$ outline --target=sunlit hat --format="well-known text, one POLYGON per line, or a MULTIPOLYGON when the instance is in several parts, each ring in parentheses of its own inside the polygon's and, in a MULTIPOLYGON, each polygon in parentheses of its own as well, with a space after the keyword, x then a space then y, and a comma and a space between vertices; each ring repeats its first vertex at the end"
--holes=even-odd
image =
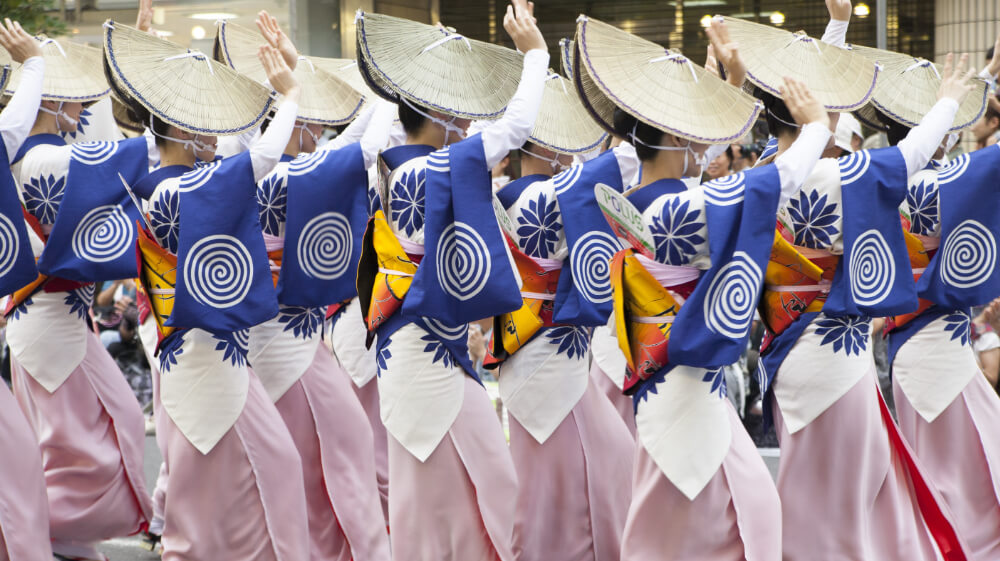
MULTIPOLYGON (((45 61, 45 67, 41 98, 45 100, 67 102, 92 102, 107 96, 111 90, 104 77, 101 64, 101 50, 92 47, 59 39, 35 38, 41 42, 42 55, 45 61)), ((19 83, 23 65, 13 63, 13 70, 4 90, 6 94, 13 94, 19 83)))
POLYGON ((540 110, 529 140, 534 143, 559 153, 570 154, 588 152, 603 142, 607 134, 591 117, 582 103, 571 81, 555 73, 550 73, 546 80, 540 110))
POLYGON ((516 90, 523 65, 523 55, 501 46, 470 39, 451 30, 380 14, 359 12, 357 18, 357 45, 359 68, 366 81, 376 94, 391 101, 405 100, 455 117, 474 119, 492 119, 500 117, 516 90))
POLYGON ((109 21, 105 25, 104 34, 105 54, 110 74, 122 91, 163 121, 192 133, 215 135, 234 135, 256 126, 268 113, 273 103, 270 90, 261 84, 214 60, 202 53, 188 49, 125 25, 109 21))
MULTIPOLYGON (((314 57, 300 57, 294 72, 301 89, 298 114, 298 119, 305 122, 327 125, 340 125, 349 122, 358 114, 363 102, 362 94, 341 78, 324 70, 314 62, 314 57)), ((215 58, 241 73, 261 83, 266 82, 266 72, 258 57, 258 48, 268 42, 256 31, 224 21, 219 23, 214 49, 215 58)))
MULTIPOLYGON (((874 128, 884 130, 886 125, 875 109, 887 117, 909 127, 914 127, 937 102, 937 93, 941 83, 943 67, 927 60, 900 53, 855 45, 850 45, 852 51, 868 60, 881 65, 883 69, 879 76, 870 104, 858 111, 858 117, 874 128)), ((985 110, 988 91, 985 81, 977 79, 973 90, 961 104, 949 132, 955 132, 971 126, 980 118, 985 110)))
POLYGON ((743 91, 726 83, 683 55, 597 20, 581 15, 577 23, 574 76, 578 91, 591 113, 605 129, 613 132, 614 107, 618 107, 643 122, 665 132, 697 142, 719 144, 741 139, 750 130, 762 108, 759 102, 743 91))
POLYGON ((852 111, 864 105, 874 92, 878 70, 874 63, 845 49, 826 44, 801 32, 795 33, 774 27, 729 17, 723 17, 731 39, 739 45, 739 52, 746 66, 748 80, 770 94, 782 98, 779 90, 785 77, 791 77, 804 83, 818 100, 830 111, 852 111))

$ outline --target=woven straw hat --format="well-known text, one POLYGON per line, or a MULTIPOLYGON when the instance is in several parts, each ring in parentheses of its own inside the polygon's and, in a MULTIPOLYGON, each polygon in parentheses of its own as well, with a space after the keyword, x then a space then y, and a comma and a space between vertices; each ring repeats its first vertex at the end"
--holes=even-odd
MULTIPOLYGON (((109 95, 110 89, 104 77, 101 64, 101 50, 91 47, 62 40, 38 38, 42 44, 42 55, 45 61, 45 68, 41 98, 45 100, 67 102, 91 102, 109 95)), ((4 91, 9 95, 15 91, 20 81, 21 64, 12 63, 13 71, 4 91)))
POLYGON ((807 85, 817 99, 830 111, 852 111, 864 105, 870 98, 875 86, 878 70, 875 64, 844 49, 832 46, 802 33, 794 33, 774 27, 729 17, 724 17, 731 39, 739 44, 739 50, 746 67, 749 81, 776 97, 781 98, 779 89, 785 76, 794 77, 807 85))
POLYGON ((453 116, 477 120, 498 118, 515 92, 523 64, 523 55, 501 46, 469 39, 453 31, 404 19, 379 14, 359 12, 357 19, 357 47, 360 69, 366 81, 376 94, 395 103, 402 97, 413 103, 453 116))
MULTIPOLYGON (((937 101, 937 92, 940 86, 943 67, 926 60, 895 52, 854 45, 850 45, 852 51, 882 67, 870 104, 858 110, 859 118, 874 128, 884 130, 886 126, 876 112, 876 108, 884 115, 909 127, 915 127, 937 101)), ((962 103, 949 131, 956 132, 971 126, 980 118, 985 110, 988 90, 985 81, 977 79, 973 90, 962 103)))
POLYGON ((267 115, 273 103, 270 90, 264 86, 201 53, 188 49, 125 25, 109 21, 105 25, 104 35, 105 53, 110 74, 122 91, 162 120, 188 132, 212 135, 235 135, 253 127, 267 115))
POLYGON ((575 43, 572 39, 562 38, 559 43, 560 47, 560 58, 562 73, 571 80, 575 80, 574 75, 574 67, 575 43))
MULTIPOLYGON (((10 78, 11 70, 9 64, 2 61, 0 61, 0 92, 2 92, 4 87, 9 79, 10 78)), ((0 96, 1 98, 5 96, 0 96)))
MULTIPOLYGON (((362 95, 344 80, 325 71, 316 65, 311 57, 301 57, 294 72, 302 90, 299 101, 298 119, 304 122, 334 126, 347 123, 357 116, 363 102, 362 95)), ((267 43, 257 31, 223 21, 219 24, 214 49, 215 58, 241 73, 261 83, 266 82, 266 72, 257 55, 259 47, 267 43)))
POLYGON ((581 15, 577 24, 574 72, 577 89, 591 113, 606 130, 612 131, 615 105, 643 122, 665 132, 696 142, 715 144, 727 143, 745 136, 761 111, 761 104, 750 95, 726 83, 680 54, 599 21, 581 15))
POLYGON ((572 154, 590 151, 604 141, 606 134, 602 129, 590 116, 581 101, 571 81, 555 73, 550 73, 545 84, 540 110, 529 139, 532 142, 559 153, 572 154))

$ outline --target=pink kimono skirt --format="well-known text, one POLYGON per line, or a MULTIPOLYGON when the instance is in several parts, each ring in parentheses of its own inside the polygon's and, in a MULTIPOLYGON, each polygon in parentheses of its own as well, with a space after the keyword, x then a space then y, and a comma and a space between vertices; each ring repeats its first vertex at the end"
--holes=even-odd
POLYGON ((606 396, 625 423, 633 437, 635 437, 636 429, 635 411, 632 398, 623 394, 621 390, 610 380, 607 374, 601 368, 596 361, 592 361, 590 374, 594 384, 600 392, 606 396))
MULTIPOLYGON (((375 467, 378 486, 385 523, 388 524, 388 468, 387 433, 380 416, 380 411, 377 379, 373 378, 364 385, 358 388, 351 380, 351 385, 367 417, 373 433, 375 458, 375 467)), ((346 379, 351 378, 341 369, 346 379)))
POLYGON ((105 559, 95 548, 103 540, 137 533, 146 527, 152 510, 143 477, 144 423, 140 408, 124 377, 95 334, 88 332, 86 353, 82 361, 59 388, 50 393, 36 381, 12 358, 14 394, 39 440, 48 498, 52 551, 66 556, 90 559, 105 559))

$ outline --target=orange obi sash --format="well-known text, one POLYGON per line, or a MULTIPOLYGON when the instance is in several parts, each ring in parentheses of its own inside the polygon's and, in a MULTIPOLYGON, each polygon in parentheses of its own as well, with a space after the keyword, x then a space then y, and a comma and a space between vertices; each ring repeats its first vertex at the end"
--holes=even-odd
MULTIPOLYGON (((916 235, 904 230, 904 237, 911 266, 915 280, 918 280, 926 268, 937 249, 939 239, 916 235)), ((905 325, 934 305, 931 301, 920 298, 918 309, 913 312, 888 318, 886 322, 885 331, 887 332, 905 325)))
POLYGON ((494 369, 517 351, 543 328, 553 326, 553 306, 561 269, 557 267, 548 267, 525 254, 508 238, 506 239, 522 282, 521 292, 523 300, 522 307, 513 312, 494 317, 493 328, 488 355, 484 360, 484 368, 494 369))
POLYGON ((666 288, 644 267, 636 256, 636 250, 630 248, 619 251, 612 259, 610 271, 616 332, 619 346, 626 357, 627 373, 623 389, 627 394, 640 382, 651 377, 668 363, 667 346, 672 323, 681 306, 674 294, 666 288))
MULTIPOLYGON (((67 292, 80 288, 89 284, 56 277, 51 277, 38 273, 36 279, 27 285, 15 291, 8 300, 4 314, 9 315, 15 308, 23 303, 40 290, 47 292, 67 292)), ((39 221, 22 207, 22 211, 25 221, 43 243, 47 242, 48 237, 39 221)))
POLYGON ((138 249, 140 270, 138 288, 143 294, 156 323, 160 342, 174 332, 177 328, 165 325, 166 320, 170 317, 173 308, 176 283, 177 257, 159 245, 146 229, 137 224, 138 238, 138 249))
POLYGON ((375 214, 369 221, 362 244, 362 253, 359 263, 357 277, 357 289, 369 337, 394 314, 399 310, 411 284, 419 263, 419 256, 412 256, 407 253, 393 232, 382 210, 377 210, 375 214))

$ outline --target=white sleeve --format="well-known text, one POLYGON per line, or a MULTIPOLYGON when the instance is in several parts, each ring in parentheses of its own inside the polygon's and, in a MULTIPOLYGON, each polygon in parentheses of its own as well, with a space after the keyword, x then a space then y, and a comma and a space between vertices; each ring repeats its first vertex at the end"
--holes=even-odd
POLYGON ((843 47, 846 43, 846 36, 849 24, 849 21, 844 21, 831 19, 826 28, 821 40, 825 43, 838 47, 843 47))
POLYGON ((982 69, 978 75, 981 78, 987 82, 987 86, 988 90, 992 90, 997 82, 997 76, 990 73, 987 66, 982 69))
POLYGON ((224 136, 218 137, 216 155, 224 158, 233 156, 241 153, 249 149, 260 137, 260 127, 258 126, 247 130, 240 134, 235 136, 224 136))
POLYGON ((255 183, 259 182, 271 172, 280 159, 288 142, 295 124, 298 110, 298 103, 286 101, 282 102, 280 107, 271 121, 265 133, 249 147, 253 167, 255 183))
POLYGON ((41 99, 41 93, 45 67, 44 58, 39 55, 26 60, 22 68, 21 80, 19 86, 0 116, 0 134, 6 147, 8 155, 8 160, 12 160, 29 133, 37 117, 41 99))
POLYGON ((952 124, 959 107, 958 102, 950 98, 944 98, 939 100, 923 118, 918 126, 912 128, 904 139, 899 142, 897 146, 901 152, 906 163, 907 178, 925 167, 937 150, 952 124))
POLYGON ((159 164, 160 158, 159 150, 156 144, 156 138, 148 128, 143 131, 143 136, 146 141, 148 156, 148 166, 151 168, 155 167, 159 164))
POLYGON ((633 145, 624 141, 623 143, 612 149, 619 166, 622 178, 622 184, 625 189, 631 186, 635 183, 641 165, 633 145))
POLYGON ((360 142, 365 165, 366 168, 371 166, 375 161, 380 150, 387 146, 392 128, 392 124, 397 114, 398 106, 393 103, 379 99, 370 108, 366 109, 365 114, 357 118, 348 128, 353 127, 358 120, 364 118, 363 126, 354 130, 363 132, 363 134, 347 134, 347 129, 340 135, 328 142, 322 149, 327 150, 335 150, 356 142, 360 142))
POLYGON ((790 147, 776 158, 774 163, 778 170, 780 178, 781 192, 779 203, 779 208, 784 206, 799 189, 811 173, 826 147, 832 134, 829 128, 819 123, 809 123, 803 127, 798 137, 790 147))
POLYGON ((362 138, 375 112, 379 102, 386 103, 390 103, 379 98, 375 103, 370 103, 343 131, 324 145, 321 149, 325 150, 338 149, 358 141, 362 138))
POLYGON ((549 59, 549 52, 539 49, 533 49, 524 55, 522 75, 517 90, 508 105, 503 117, 491 125, 482 132, 482 139, 487 166, 491 168, 501 161, 510 151, 521 147, 530 135, 540 107, 549 59))

